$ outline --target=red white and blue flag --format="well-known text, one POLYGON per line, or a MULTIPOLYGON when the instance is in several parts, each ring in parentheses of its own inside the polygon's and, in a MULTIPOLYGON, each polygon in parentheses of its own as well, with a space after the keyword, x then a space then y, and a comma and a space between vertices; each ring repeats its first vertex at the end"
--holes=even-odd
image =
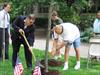
POLYGON ((17 58, 16 63, 14 70, 14 75, 22 75, 23 73, 23 69, 24 69, 22 65, 22 62, 21 64, 17 58))
POLYGON ((41 70, 39 60, 36 64, 33 74, 34 75, 41 75, 41 70))

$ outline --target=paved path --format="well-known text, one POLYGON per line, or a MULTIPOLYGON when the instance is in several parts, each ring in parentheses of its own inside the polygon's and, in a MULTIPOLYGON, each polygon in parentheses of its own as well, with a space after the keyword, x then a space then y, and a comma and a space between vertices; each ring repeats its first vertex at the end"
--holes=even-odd
MULTIPOLYGON (((35 39, 34 48, 42 50, 45 50, 46 46, 46 39, 44 38, 37 38, 35 39)), ((88 54, 89 46, 90 45, 86 43, 82 43, 80 49, 80 51, 81 55, 80 53, 81 57, 86 58, 87 58, 88 54)), ((73 48, 74 47, 72 47, 69 53, 70 56, 75 56, 75 52, 73 48)), ((52 45, 52 41, 50 39, 49 45, 49 49, 48 49, 50 52, 52 45)), ((64 48, 62 48, 61 53, 64 54, 64 48)), ((10 42, 11 42, 11 41, 10 40, 10 42)))
MULTIPOLYGON (((35 40, 34 48, 38 49, 45 50, 46 44, 46 39, 42 38, 39 38, 35 40)), ((89 46, 90 45, 86 43, 82 43, 80 48, 81 50, 80 49, 81 57, 86 58, 87 58, 88 54, 89 46)), ((75 52, 73 48, 72 47, 69 53, 70 56, 75 56, 75 52)), ((49 45, 49 49, 48 49, 50 52, 52 45, 52 41, 50 39, 49 45)), ((63 55, 64 52, 64 48, 61 50, 63 55)))

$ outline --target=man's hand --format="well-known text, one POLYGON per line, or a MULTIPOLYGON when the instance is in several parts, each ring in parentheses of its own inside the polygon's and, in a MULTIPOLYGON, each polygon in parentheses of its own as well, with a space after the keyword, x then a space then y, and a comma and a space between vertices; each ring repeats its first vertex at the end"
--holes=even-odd
POLYGON ((24 33, 23 29, 19 29, 19 33, 22 35, 24 35, 24 33))
POLYGON ((53 48, 50 53, 51 56, 53 57, 56 53, 56 49, 54 48, 53 48))

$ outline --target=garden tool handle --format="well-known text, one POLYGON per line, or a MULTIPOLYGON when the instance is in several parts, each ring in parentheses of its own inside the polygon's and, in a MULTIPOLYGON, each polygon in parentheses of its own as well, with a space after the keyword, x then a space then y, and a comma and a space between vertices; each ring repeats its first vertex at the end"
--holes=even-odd
POLYGON ((36 60, 36 59, 31 47, 30 46, 26 38, 25 34, 21 34, 23 37, 28 47, 30 52, 31 52, 34 59, 35 62, 36 60))

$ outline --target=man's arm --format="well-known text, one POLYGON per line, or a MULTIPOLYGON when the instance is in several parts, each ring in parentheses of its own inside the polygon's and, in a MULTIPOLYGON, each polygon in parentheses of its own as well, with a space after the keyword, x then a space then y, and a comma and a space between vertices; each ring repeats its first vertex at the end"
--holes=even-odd
POLYGON ((58 18, 58 24, 64 23, 62 22, 64 21, 60 18, 58 18))
POLYGON ((27 35, 28 33, 28 37, 27 38, 30 46, 33 47, 34 43, 35 35, 34 36, 35 28, 33 25, 28 32, 27 35))
POLYGON ((8 32, 10 38, 10 15, 8 14, 7 13, 8 17, 9 24, 8 27, 8 32))
POLYGON ((0 10, 0 22, 4 17, 4 16, 2 12, 0 10))
POLYGON ((20 21, 20 17, 19 17, 15 19, 12 25, 12 27, 13 27, 15 31, 19 32, 20 27, 18 26, 21 20, 20 21))
POLYGON ((54 56, 56 52, 56 50, 58 39, 54 39, 53 41, 51 53, 50 52, 51 56, 54 56))
POLYGON ((58 38, 54 39, 53 43, 52 50, 55 50, 57 46, 58 40, 58 38))

